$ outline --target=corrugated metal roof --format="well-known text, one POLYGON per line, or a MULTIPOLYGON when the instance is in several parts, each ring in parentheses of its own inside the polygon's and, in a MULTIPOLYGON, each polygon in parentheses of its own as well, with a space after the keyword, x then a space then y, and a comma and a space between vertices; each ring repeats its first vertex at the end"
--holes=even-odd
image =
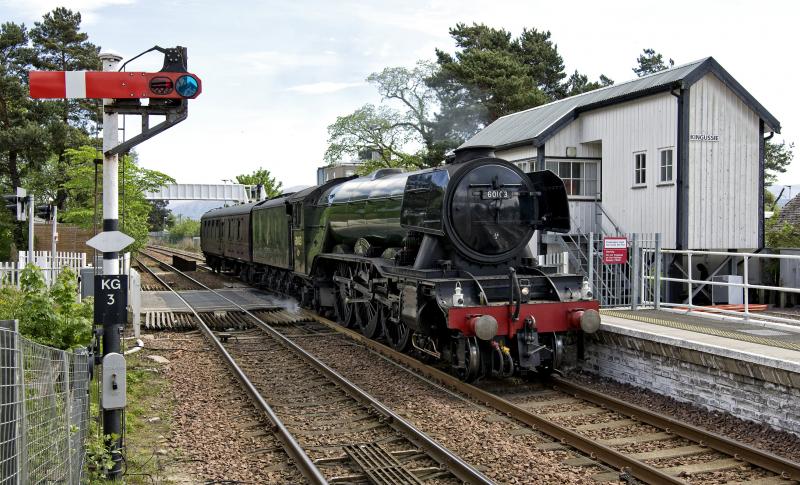
POLYGON ((640 96, 664 90, 680 83, 689 84, 693 83, 708 71, 713 70, 724 82, 747 102, 774 130, 779 132, 779 123, 751 96, 710 56, 696 61, 625 82, 556 101, 540 106, 501 117, 461 145, 458 149, 487 146, 496 148, 518 145, 528 142, 539 145, 548 137, 554 133, 562 124, 570 120, 580 112, 616 102, 622 102, 640 96))

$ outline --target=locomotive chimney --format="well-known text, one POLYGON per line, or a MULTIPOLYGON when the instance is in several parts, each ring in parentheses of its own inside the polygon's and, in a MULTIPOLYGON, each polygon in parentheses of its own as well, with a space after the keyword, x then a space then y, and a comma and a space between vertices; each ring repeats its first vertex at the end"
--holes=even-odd
POLYGON ((490 146, 474 146, 470 147, 455 150, 455 157, 451 163, 461 163, 480 158, 493 157, 495 156, 494 151, 494 147, 490 146))

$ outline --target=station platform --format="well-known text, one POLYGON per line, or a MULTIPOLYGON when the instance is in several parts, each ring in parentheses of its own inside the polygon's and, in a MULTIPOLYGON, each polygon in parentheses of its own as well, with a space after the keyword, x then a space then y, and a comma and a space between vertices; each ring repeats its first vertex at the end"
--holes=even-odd
POLYGON ((698 312, 691 312, 663 310, 602 310, 602 320, 609 330, 645 337, 649 336, 655 340, 713 353, 717 355, 777 366, 800 373, 800 320, 796 326, 790 324, 776 323, 725 316, 719 317, 712 315, 705 316, 698 312))
POLYGON ((641 387, 710 409, 727 412, 741 418, 769 424, 776 428, 800 435, 800 326, 702 314, 663 310, 621 310, 603 309, 601 313, 601 330, 585 338, 585 355, 580 368, 615 380, 641 387))

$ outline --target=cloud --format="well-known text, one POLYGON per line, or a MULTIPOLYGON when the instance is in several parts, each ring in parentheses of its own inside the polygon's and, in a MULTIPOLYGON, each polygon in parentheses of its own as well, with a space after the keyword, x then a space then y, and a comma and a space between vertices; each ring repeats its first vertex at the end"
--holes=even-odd
POLYGON ((348 83, 342 82, 315 82, 317 83, 302 84, 290 87, 285 90, 304 94, 310 94, 314 95, 319 94, 328 94, 363 85, 366 83, 360 82, 352 82, 348 83))
MULTIPOLYGON (((60 6, 65 6, 64 0, 27 0, 23 2, 12 0, 0 0, 0 6, 6 7, 30 19, 38 20, 45 14, 60 6)), ((98 17, 97 11, 110 6, 121 5, 127 5, 135 3, 135 0, 71 0, 66 6, 73 11, 81 13, 83 23, 87 24, 91 24, 97 21, 98 17)))
POLYGON ((247 64, 249 68, 262 72, 273 72, 282 69, 308 67, 324 67, 337 65, 339 62, 339 56, 333 51, 325 51, 321 53, 296 53, 273 51, 254 51, 240 54, 237 58, 240 63, 247 64))

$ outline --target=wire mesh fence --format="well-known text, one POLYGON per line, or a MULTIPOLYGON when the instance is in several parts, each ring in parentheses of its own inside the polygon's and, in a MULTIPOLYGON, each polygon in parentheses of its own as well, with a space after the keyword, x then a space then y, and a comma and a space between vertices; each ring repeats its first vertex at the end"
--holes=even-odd
POLYGON ((35 343, 21 336, 16 330, 14 322, 3 322, 0 326, 0 423, 0 484, 55 483, 80 483, 83 470, 88 421, 90 366, 90 355, 84 351, 68 352, 35 343))

